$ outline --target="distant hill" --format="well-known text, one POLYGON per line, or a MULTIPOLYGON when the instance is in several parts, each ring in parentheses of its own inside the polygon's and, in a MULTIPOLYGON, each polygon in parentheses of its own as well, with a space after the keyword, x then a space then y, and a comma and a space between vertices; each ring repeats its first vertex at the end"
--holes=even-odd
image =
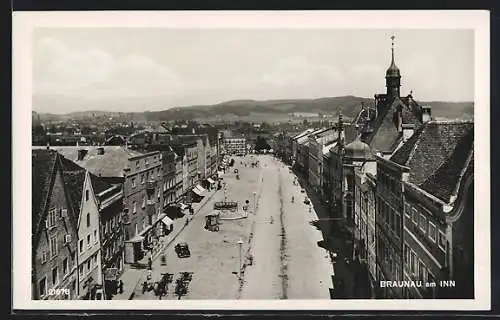
MULTIPOLYGON (((214 105, 202 105, 170 108, 162 111, 128 112, 130 113, 94 111, 76 112, 64 115, 52 115, 42 114, 40 119, 45 120, 55 118, 77 118, 97 116, 111 116, 119 118, 143 119, 147 121, 192 120, 208 119, 254 121, 262 120, 269 121, 275 121, 287 119, 293 113, 313 113, 336 116, 340 112, 348 118, 353 118, 360 109, 361 103, 374 106, 374 99, 351 96, 343 96, 339 97, 329 97, 312 99, 267 100, 263 101, 247 100, 237 100, 227 101, 214 105)), ((423 105, 430 105, 432 109, 432 115, 435 117, 451 119, 462 118, 473 118, 474 112, 474 102, 443 102, 439 101, 425 102, 418 102, 423 105)))

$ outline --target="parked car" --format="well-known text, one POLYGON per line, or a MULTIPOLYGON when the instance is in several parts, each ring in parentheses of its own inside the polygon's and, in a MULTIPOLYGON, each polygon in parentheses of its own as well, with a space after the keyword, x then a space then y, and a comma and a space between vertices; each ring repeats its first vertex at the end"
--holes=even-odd
POLYGON ((306 197, 304 200, 304 204, 309 205, 310 204, 310 200, 306 197))
POLYGON ((301 193, 305 193, 305 189, 301 189, 301 193))
POLYGON ((175 246, 175 251, 179 258, 186 258, 190 257, 190 251, 187 243, 183 242, 179 243, 175 246))

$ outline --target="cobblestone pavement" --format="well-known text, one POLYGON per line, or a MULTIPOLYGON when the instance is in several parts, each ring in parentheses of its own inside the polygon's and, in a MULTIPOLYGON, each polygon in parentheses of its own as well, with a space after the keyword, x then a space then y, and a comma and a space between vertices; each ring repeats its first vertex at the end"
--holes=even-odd
MULTIPOLYGON (((209 231, 204 228, 206 215, 214 212, 213 206, 216 201, 221 201, 227 196, 228 200, 236 201, 240 204, 238 216, 241 216, 242 205, 248 199, 252 208, 253 192, 258 192, 260 182, 258 178, 262 169, 246 167, 239 162, 244 158, 234 157, 236 161, 234 167, 227 171, 223 178, 228 185, 226 194, 221 190, 216 193, 212 199, 205 204, 176 239, 164 252, 167 262, 166 266, 161 266, 161 259, 156 259, 153 264, 152 277, 153 282, 159 280, 162 273, 173 273, 173 281, 168 287, 168 294, 161 299, 176 299, 180 297, 174 294, 176 279, 179 278, 181 272, 192 272, 192 279, 188 285, 188 292, 179 298, 184 299, 235 299, 239 293, 239 282, 238 278, 240 249, 238 243, 240 239, 244 242, 242 246, 242 252, 245 253, 248 248, 249 237, 251 232, 252 220, 250 213, 248 218, 233 220, 221 220, 220 228, 218 232, 209 231), (178 242, 186 242, 189 246, 191 256, 187 258, 179 258, 176 254, 174 248, 178 242), (240 180, 236 180, 235 168, 239 169, 240 180)), ((138 285, 135 291, 134 299, 159 299, 153 291, 142 293, 142 286, 138 285)))
MULTIPOLYGON (((199 211, 171 244, 162 252, 166 257, 166 265, 162 265, 161 257, 154 260, 151 275, 152 282, 159 280, 164 273, 173 274, 173 282, 168 285, 168 294, 161 299, 330 299, 330 289, 332 285, 333 268, 328 255, 328 251, 321 247, 322 239, 322 232, 314 223, 318 218, 316 211, 303 203, 300 187, 293 185, 294 175, 288 168, 270 156, 249 156, 243 157, 235 157, 235 167, 229 169, 223 178, 227 185, 227 192, 219 191, 201 207, 199 211), (205 216, 213 211, 213 204, 225 198, 239 202, 240 206, 248 199, 250 209, 247 218, 232 220, 222 220, 219 231, 213 232, 205 229, 205 216), (180 296, 175 294, 175 284, 182 272, 190 272, 192 279, 188 283, 188 293, 180 296), (190 258, 178 258, 173 247, 180 242, 188 243, 191 254, 190 258), (257 159, 261 165, 253 169, 248 163, 257 159), (239 170, 240 179, 236 179, 235 168, 239 170), (240 251, 241 256, 242 274, 240 279, 240 251), (242 239, 241 251, 237 242, 242 239), (292 194, 297 201, 291 203, 292 194)), ((147 270, 134 270, 137 285, 132 288, 134 299, 160 299, 151 291, 143 292, 141 283, 146 279, 147 270)), ((185 222, 184 218, 174 221, 174 225, 185 222)))
POLYGON ((261 162, 264 166, 264 182, 262 195, 256 217, 255 239, 252 249, 255 260, 255 266, 248 267, 245 273, 242 299, 330 299, 329 291, 333 269, 329 259, 328 252, 318 246, 318 242, 322 240, 322 233, 309 222, 318 220, 314 210, 309 211, 308 206, 301 202, 300 189, 293 185, 293 176, 287 167, 270 156, 261 156, 261 162), (296 200, 291 204, 292 194, 296 200))

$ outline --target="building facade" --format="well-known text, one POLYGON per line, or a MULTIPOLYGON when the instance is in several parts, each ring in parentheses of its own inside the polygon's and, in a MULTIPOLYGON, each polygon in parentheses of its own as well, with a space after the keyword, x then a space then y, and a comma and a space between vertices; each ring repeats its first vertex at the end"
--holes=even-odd
POLYGON ((224 137, 224 148, 226 153, 232 155, 245 155, 247 152, 247 145, 246 138, 242 137, 224 137))
POLYGON ((335 128, 327 128, 319 132, 314 135, 309 136, 309 148, 308 171, 308 179, 309 183, 313 189, 318 195, 322 195, 323 175, 323 153, 325 146, 331 145, 337 138, 337 134, 335 128))
POLYGON ((175 203, 177 199, 176 182, 176 156, 173 150, 169 146, 169 150, 163 152, 162 160, 163 164, 162 168, 163 170, 163 200, 164 198, 163 209, 170 204, 175 203))
MULTIPOLYGON (((433 282, 445 281, 445 286, 405 288, 399 292, 382 292, 381 295, 411 298, 474 298, 474 207, 473 162, 474 131, 473 122, 457 121, 438 122, 430 121, 423 126, 389 159, 377 159, 380 170, 380 184, 385 186, 384 193, 380 195, 381 201, 390 200, 391 194, 399 195, 391 203, 398 211, 390 207, 382 211, 385 215, 384 219, 389 221, 394 220, 394 225, 401 226, 400 237, 390 237, 390 241, 397 242, 399 257, 398 262, 401 273, 393 274, 385 270, 385 276, 391 280, 398 280, 433 282), (447 141, 443 147, 442 141, 447 141)), ((391 222, 379 226, 381 232, 389 234, 391 222)))
POLYGON ((94 191, 96 195, 99 205, 100 221, 101 252, 102 269, 104 286, 106 296, 106 300, 112 299, 112 295, 116 293, 116 280, 124 270, 124 235, 122 222, 123 204, 123 184, 111 184, 95 177, 91 176, 94 191))
POLYGON ((92 184, 91 175, 87 170, 79 166, 70 160, 61 157, 63 172, 63 177, 67 182, 68 188, 72 191, 70 197, 74 212, 78 214, 78 221, 77 225, 78 235, 78 286, 77 290, 79 298, 87 300, 104 299, 103 294, 102 264, 101 259, 101 244, 99 206, 92 184), (99 293, 102 297, 96 297, 99 293))
POLYGON ((124 215, 125 251, 125 263, 134 263, 144 258, 145 252, 152 249, 157 240, 156 230, 155 226, 161 222, 160 216, 163 208, 162 175, 162 154, 158 151, 154 151, 148 153, 135 156, 129 158, 129 166, 125 171, 124 194, 125 194, 124 215))
POLYGON ((69 202, 68 190, 65 185, 63 178, 59 154, 52 150, 32 150, 32 285, 32 296, 34 300, 74 299, 78 298, 77 247, 78 236, 76 225, 77 213, 73 212, 73 208, 69 202))

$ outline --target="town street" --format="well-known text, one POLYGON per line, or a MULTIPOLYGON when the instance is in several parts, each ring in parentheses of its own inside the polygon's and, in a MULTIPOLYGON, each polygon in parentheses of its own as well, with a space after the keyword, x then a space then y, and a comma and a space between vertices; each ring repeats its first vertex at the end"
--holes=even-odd
MULTIPOLYGON (((235 157, 234 167, 229 167, 222 180, 226 183, 226 192, 219 190, 215 194, 192 219, 188 225, 165 251, 167 265, 162 267, 160 257, 153 262, 152 280, 156 281, 166 272, 173 274, 174 280, 168 287, 168 294, 161 299, 179 299, 174 293, 176 279, 180 277, 180 272, 192 272, 192 278, 188 286, 188 293, 179 298, 184 299, 330 299, 331 278, 333 271, 327 251, 317 245, 322 239, 321 231, 316 228, 314 221, 318 220, 314 210, 309 210, 309 206, 303 203, 304 195, 300 193, 300 187, 293 185, 294 176, 287 167, 270 156, 235 157), (233 215, 239 217, 243 216, 242 205, 249 200, 248 218, 221 221, 220 229, 217 233, 204 229, 206 215, 213 212, 213 203, 225 199, 239 202, 239 212, 233 215), (187 242, 192 256, 188 258, 178 258, 173 247, 180 242, 187 242), (242 272, 240 281, 239 267, 240 263, 240 239, 242 240, 241 249, 242 272), (259 160, 259 167, 252 168, 249 164, 259 160), (236 179, 235 168, 239 170, 240 179, 236 179), (295 202, 291 203, 292 194, 295 198, 295 202)), ((143 294, 141 285, 137 285, 133 299, 158 299, 152 291, 143 294)), ((223 218, 230 215, 223 214, 223 218)))
POLYGON ((304 195, 300 193, 300 187, 293 185, 294 176, 287 167, 270 156, 260 156, 260 160, 264 174, 264 182, 262 195, 256 217, 254 246, 252 250, 256 265, 246 269, 245 276, 245 283, 242 294, 242 299, 330 299, 331 277, 333 270, 327 251, 318 246, 318 241, 322 241, 322 233, 311 223, 318 219, 315 215, 314 210, 309 211, 309 206, 303 203, 304 195), (296 200, 291 203, 292 195, 296 200))

